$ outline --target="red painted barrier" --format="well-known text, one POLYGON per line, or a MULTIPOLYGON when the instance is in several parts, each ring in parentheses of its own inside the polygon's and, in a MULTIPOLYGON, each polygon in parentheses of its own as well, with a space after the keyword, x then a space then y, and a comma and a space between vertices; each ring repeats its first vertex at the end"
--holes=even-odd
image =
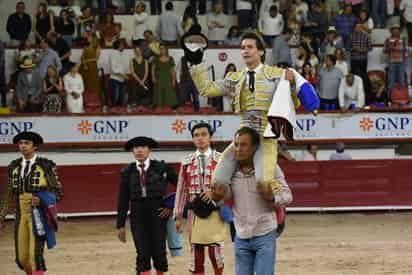
MULTIPOLYGON (((346 207, 369 206, 412 206, 412 174, 410 170, 412 166, 412 160, 353 160, 347 161, 290 162, 280 162, 294 196, 292 207, 346 207)), ((124 165, 116 164, 104 165, 59 166, 58 170, 60 178, 64 186, 65 197, 59 204, 59 212, 64 213, 104 212, 116 211, 117 194, 120 172, 124 165)), ((0 176, 4 176, 6 170, 3 166, 0 170, 0 176)), ((179 165, 174 164, 177 171, 179 165)))

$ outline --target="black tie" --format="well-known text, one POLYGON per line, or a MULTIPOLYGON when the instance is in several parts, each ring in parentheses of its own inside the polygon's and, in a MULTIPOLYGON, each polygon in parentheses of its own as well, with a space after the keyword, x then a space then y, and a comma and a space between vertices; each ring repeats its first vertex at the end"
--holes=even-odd
POLYGON ((255 89, 255 72, 253 71, 248 71, 249 77, 249 90, 253 93, 255 89))
POLYGON ((24 169, 23 178, 26 178, 28 176, 29 172, 30 165, 30 161, 26 161, 26 164, 24 169))

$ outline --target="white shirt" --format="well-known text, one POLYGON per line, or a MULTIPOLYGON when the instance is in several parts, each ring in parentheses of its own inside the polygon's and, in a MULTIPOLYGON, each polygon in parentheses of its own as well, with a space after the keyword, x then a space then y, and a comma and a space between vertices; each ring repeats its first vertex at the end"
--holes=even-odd
POLYGON ((265 13, 263 18, 259 19, 259 26, 263 34, 269 36, 277 36, 281 34, 282 32, 284 27, 284 23, 282 15, 279 13, 274 17, 267 13, 265 13))
POLYGON ((296 18, 297 22, 302 23, 306 22, 307 20, 307 14, 309 10, 308 4, 306 2, 302 2, 300 5, 296 5, 296 18))
POLYGON ((351 104, 355 104, 356 107, 363 107, 365 103, 365 96, 362 79, 358 76, 354 74, 354 80, 352 86, 349 86, 347 83, 346 78, 342 78, 339 89, 339 102, 340 108, 344 108, 347 109, 351 104))
POLYGON ((208 39, 211 41, 224 41, 225 37, 226 37, 227 29, 225 25, 225 20, 226 16, 223 13, 217 14, 213 12, 208 14, 208 39), (219 27, 213 26, 212 22, 214 22, 214 21, 218 22, 222 27, 219 27))
POLYGON ((134 14, 134 25, 133 40, 144 39, 144 31, 147 30, 147 26, 148 14, 144 12, 143 12, 139 14, 134 14))
POLYGON ((400 10, 405 12, 403 14, 403 15, 406 21, 410 23, 412 23, 412 0, 402 0, 400 4, 400 10))
POLYGON ((237 10, 251 10, 252 8, 252 3, 248 1, 238 0, 237 0, 236 5, 237 10))
POLYGON ((83 97, 82 95, 84 91, 84 85, 83 80, 80 74, 78 72, 74 77, 69 73, 68 73, 63 77, 64 87, 64 88, 67 94, 66 98, 66 102, 67 106, 69 112, 74 113, 80 113, 84 112, 83 103, 83 97), (80 97, 76 99, 69 93, 74 92, 80 94, 80 97))
POLYGON ((30 160, 26 160, 23 156, 22 160, 21 165, 22 163, 21 173, 20 175, 22 179, 24 176, 24 171, 26 167, 26 162, 29 161, 30 161, 29 166, 29 170, 28 170, 30 174, 30 171, 32 167, 32 166, 35 162, 37 157, 36 153, 30 160))
MULTIPOLYGON (((144 162, 144 171, 147 171, 150 165, 150 158, 147 158, 144 162)), ((142 197, 147 197, 147 191, 146 186, 141 186, 142 190, 142 197)), ((140 161, 136 160, 136 165, 140 175, 142 173, 141 168, 139 165, 140 165, 140 161)))
POLYGON ((261 4, 261 5, 259 13, 259 18, 263 18, 264 16, 264 14, 269 14, 270 10, 270 8, 272 5, 276 5, 279 11, 280 4, 279 1, 269 0, 263 0, 261 4))
POLYGON ((207 152, 203 152, 203 153, 198 150, 197 149, 195 153, 196 157, 198 157, 202 154, 205 155, 206 160, 207 159, 211 156, 212 152, 212 149, 210 147, 205 151, 207 152))
POLYGON ((118 50, 113 50, 113 51, 110 55, 109 59, 110 73, 110 79, 119 80, 117 81, 124 82, 125 80, 123 76, 123 75, 127 73, 128 67, 129 62, 124 60, 127 56, 126 52, 123 50, 122 52, 118 50))
MULTIPOLYGON (((247 72, 251 71, 254 71, 255 73, 255 82, 256 80, 256 76, 261 72, 263 68, 263 64, 261 62, 255 69, 251 70, 250 71, 247 67, 245 70, 246 70, 246 84, 248 88, 249 82, 249 73, 247 72)), ((255 89, 256 87, 256 82, 255 84, 255 89)))
POLYGON ((335 67, 339 69, 343 74, 345 76, 347 75, 349 71, 347 62, 345 61, 336 61, 335 67))

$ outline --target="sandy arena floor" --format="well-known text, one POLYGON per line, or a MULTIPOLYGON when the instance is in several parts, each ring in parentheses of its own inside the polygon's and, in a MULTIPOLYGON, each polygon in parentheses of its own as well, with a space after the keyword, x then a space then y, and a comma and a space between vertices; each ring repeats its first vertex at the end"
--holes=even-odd
MULTIPOLYGON (((412 274, 412 213, 381 213, 379 214, 292 214, 288 216, 286 233, 278 240, 278 248, 277 275, 349 275, 412 274)), ((135 251, 129 233, 126 245, 117 241, 114 220, 83 220, 60 222, 60 231, 58 235, 58 248, 46 253, 46 260, 50 271, 46 274, 59 275, 129 275, 134 274, 135 251)), ((14 251, 12 231, 12 223, 8 223, 5 231, 0 233, 0 275, 21 274, 14 263, 14 251)), ((186 261, 188 257, 187 243, 185 243, 184 257, 169 259, 170 270, 169 274, 188 274, 186 261)), ((225 248, 226 262, 225 274, 234 274, 234 267, 233 244, 228 240, 225 248)), ((207 263, 208 270, 206 274, 212 274, 209 263, 207 263)))

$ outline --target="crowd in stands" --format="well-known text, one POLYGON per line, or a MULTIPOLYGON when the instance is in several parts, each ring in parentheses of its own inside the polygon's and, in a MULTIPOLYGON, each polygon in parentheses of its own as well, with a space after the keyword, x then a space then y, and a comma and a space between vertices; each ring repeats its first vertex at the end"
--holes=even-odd
MULTIPOLYGON (((275 65, 294 68, 315 86, 321 100, 321 110, 353 110, 369 106, 405 105, 409 103, 407 69, 409 54, 408 42, 412 46, 412 0, 212 0, 186 1, 187 5, 182 16, 176 14, 173 3, 159 0, 144 1, 78 0, 50 0, 39 4, 35 14, 26 14, 24 2, 17 2, 16 11, 8 17, 6 29, 10 39, 0 42, 0 87, 2 93, 1 105, 14 104, 17 112, 82 112, 91 110, 83 107, 92 101, 91 106, 101 106, 105 111, 109 108, 124 108, 129 112, 163 108, 189 108, 194 111, 199 111, 199 95, 190 77, 187 61, 173 59, 168 52, 169 47, 178 47, 180 38, 193 25, 199 23, 199 16, 206 16, 207 28, 202 31, 208 35, 211 45, 222 46, 239 46, 241 35, 244 31, 253 30, 260 32, 268 48, 272 48, 271 62, 275 65), (372 49, 371 33, 377 29, 388 29, 391 33, 382 46, 388 66, 380 71, 367 71, 368 54, 372 49), (6 47, 16 47, 16 71, 6 85, 4 74, 4 52, 6 47), (113 18, 116 13, 132 14, 132 38, 122 37, 122 29, 126 27, 113 18), (110 74, 105 77, 97 65, 102 48, 114 49, 109 58, 110 74), (75 64, 70 60, 71 48, 78 46, 84 47, 80 64, 75 64), (134 47, 134 57, 126 62, 125 48, 134 47), (156 28, 152 30, 148 27, 149 16, 157 16, 156 28), (225 17, 238 16, 237 25, 228 26, 225 17)), ((207 102, 220 111, 231 111, 230 99, 216 98, 207 102)), ((237 70, 233 64, 229 64, 226 71, 237 70)))

